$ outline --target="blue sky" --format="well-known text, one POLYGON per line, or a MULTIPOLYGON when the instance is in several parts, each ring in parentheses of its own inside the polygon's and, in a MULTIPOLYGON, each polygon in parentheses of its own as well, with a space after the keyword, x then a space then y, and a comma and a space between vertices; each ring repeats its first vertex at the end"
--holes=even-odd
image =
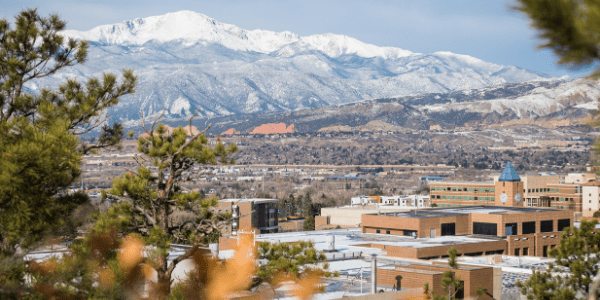
POLYGON ((280 0, 243 1, 239 0, 201 1, 127 0, 87 1, 77 0, 47 1, 31 1, 3 0, 0 16, 12 23, 14 15, 24 8, 37 8, 42 14, 57 13, 68 22, 67 29, 88 30, 99 25, 110 24, 141 17, 157 15, 182 10, 190 10, 202 13, 225 23, 234 24, 245 29, 261 29, 277 31, 289 30, 301 35, 308 35, 328 32, 347 35, 375 45, 397 47, 414 52, 427 53, 446 51, 474 56, 485 61, 505 65, 511 65, 555 76, 569 75, 573 77, 581 77, 590 73, 591 69, 573 71, 555 64, 557 59, 551 51, 535 49, 542 41, 536 38, 536 31, 529 27, 529 20, 523 15, 508 8, 516 3, 512 0, 422 0, 416 1, 394 0, 345 0, 341 1, 315 0, 290 1, 280 0))

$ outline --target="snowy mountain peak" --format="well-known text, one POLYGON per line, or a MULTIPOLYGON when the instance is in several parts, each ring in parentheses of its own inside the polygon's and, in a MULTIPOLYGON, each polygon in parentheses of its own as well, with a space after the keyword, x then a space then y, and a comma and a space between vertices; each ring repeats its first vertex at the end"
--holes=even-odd
POLYGON ((346 54, 353 54, 363 57, 381 57, 387 59, 393 59, 408 56, 413 52, 391 47, 380 47, 362 42, 358 40, 347 36, 334 34, 320 34, 303 37, 289 31, 277 32, 257 29, 253 30, 245 30, 234 25, 222 23, 205 15, 191 11, 180 11, 158 16, 154 16, 126 21, 117 24, 105 25, 84 32, 71 30, 65 31, 65 35, 75 38, 88 40, 106 45, 141 45, 150 41, 161 43, 176 41, 182 42, 187 47, 198 43, 207 44, 218 44, 236 51, 253 51, 261 53, 279 53, 284 56, 289 56, 293 54, 309 50, 316 50, 321 51, 331 57, 337 57, 346 54))

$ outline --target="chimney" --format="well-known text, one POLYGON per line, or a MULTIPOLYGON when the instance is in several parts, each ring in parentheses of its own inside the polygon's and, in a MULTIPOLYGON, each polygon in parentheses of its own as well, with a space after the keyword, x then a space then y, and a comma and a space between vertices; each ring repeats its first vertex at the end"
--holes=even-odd
POLYGON ((332 234, 326 236, 326 243, 327 251, 335 251, 335 236, 332 234))
POLYGON ((377 291, 377 254, 371 254, 371 258, 372 266, 371 265, 372 273, 371 271, 372 276, 371 281, 371 293, 376 295, 377 291))

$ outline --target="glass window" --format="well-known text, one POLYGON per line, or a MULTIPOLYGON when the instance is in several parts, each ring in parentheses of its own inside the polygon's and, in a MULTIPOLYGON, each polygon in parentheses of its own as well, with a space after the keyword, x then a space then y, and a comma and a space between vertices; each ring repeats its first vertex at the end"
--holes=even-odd
POLYGON ((478 197, 474 197, 474 200, 478 200, 478 197))
POLYGON ((446 196, 444 195, 442 195, 442 199, 446 199, 446 196))
POLYGON ((376 233, 380 233, 380 229, 378 229, 377 228, 376 233))
POLYGON ((560 197, 560 201, 564 201, 564 197, 560 197))
POLYGON ((469 188, 469 191, 473 191, 473 188, 469 188))
POLYGON ((558 193, 559 192, 559 188, 556 188, 556 192, 558 193))
POLYGON ((471 196, 470 195, 469 200, 473 200, 473 197, 471 196))
POLYGON ((522 234, 529 234, 536 233, 536 226, 535 221, 531 222, 523 222, 522 225, 522 234))
POLYGON ((456 187, 452 187, 452 191, 456 191, 456 187))
POLYGON ((561 219, 559 220, 558 221, 558 231, 563 231, 565 228, 570 227, 570 219, 561 219))
POLYGON ((528 256, 528 247, 524 247, 526 248, 523 248, 523 256, 528 256))
POLYGON ((491 188, 491 192, 495 192, 495 188, 491 188))
POLYGON ((485 197, 485 200, 488 201, 489 201, 489 197, 485 197))
POLYGON ((540 232, 550 232, 554 231, 553 224, 553 220, 548 220, 544 221, 541 221, 540 224, 540 232))
POLYGON ((553 188, 552 187, 551 192, 555 192, 555 189, 553 188))
POLYGON ((437 187, 438 192, 440 189, 440 187, 437 187))
POLYGON ((455 200, 456 198, 456 196, 452 196, 452 200, 455 200))
POLYGON ((495 197, 491 197, 491 201, 495 201, 495 197))
POLYGON ((531 193, 531 189, 528 189, 528 193, 531 193))

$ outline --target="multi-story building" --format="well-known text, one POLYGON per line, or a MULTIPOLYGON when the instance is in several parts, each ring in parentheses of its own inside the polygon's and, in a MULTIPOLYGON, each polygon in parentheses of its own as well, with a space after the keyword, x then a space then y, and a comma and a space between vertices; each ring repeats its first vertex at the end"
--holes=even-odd
POLYGON ((594 174, 576 173, 568 174, 565 178, 565 182, 561 183, 558 175, 538 176, 528 176, 520 177, 509 162, 500 176, 493 181, 489 182, 430 182, 431 194, 431 201, 439 207, 450 207, 472 205, 486 205, 528 207, 546 207, 571 210, 578 213, 582 212, 582 185, 596 178, 594 174))
POLYGON ((278 199, 261 199, 253 198, 251 199, 229 199, 219 200, 216 208, 213 207, 213 211, 221 213, 231 213, 233 221, 231 225, 225 225, 221 230, 221 235, 234 235, 239 231, 249 232, 253 231, 258 234, 265 233, 271 233, 278 232, 278 214, 277 209, 271 206, 279 201, 278 199))
POLYGON ((443 257, 450 246, 454 246, 459 252, 468 255, 498 254, 523 256, 538 256, 547 257, 549 249, 558 245, 562 231, 567 227, 573 226, 572 213, 568 211, 548 208, 535 208, 504 206, 469 206, 465 207, 422 209, 405 212, 379 212, 375 214, 362 214, 361 229, 362 233, 371 233, 392 236, 406 236, 415 238, 414 242, 388 244, 376 242, 371 242, 369 246, 387 250, 387 256, 397 256, 409 258, 424 258, 443 257), (437 237, 448 237, 454 235, 456 240, 461 242, 447 243, 445 247, 436 247, 432 244, 426 247, 419 242, 422 237, 431 241, 437 237))
POLYGON ((592 181, 582 185, 582 215, 585 217, 593 217, 593 213, 600 210, 600 181, 592 181))

